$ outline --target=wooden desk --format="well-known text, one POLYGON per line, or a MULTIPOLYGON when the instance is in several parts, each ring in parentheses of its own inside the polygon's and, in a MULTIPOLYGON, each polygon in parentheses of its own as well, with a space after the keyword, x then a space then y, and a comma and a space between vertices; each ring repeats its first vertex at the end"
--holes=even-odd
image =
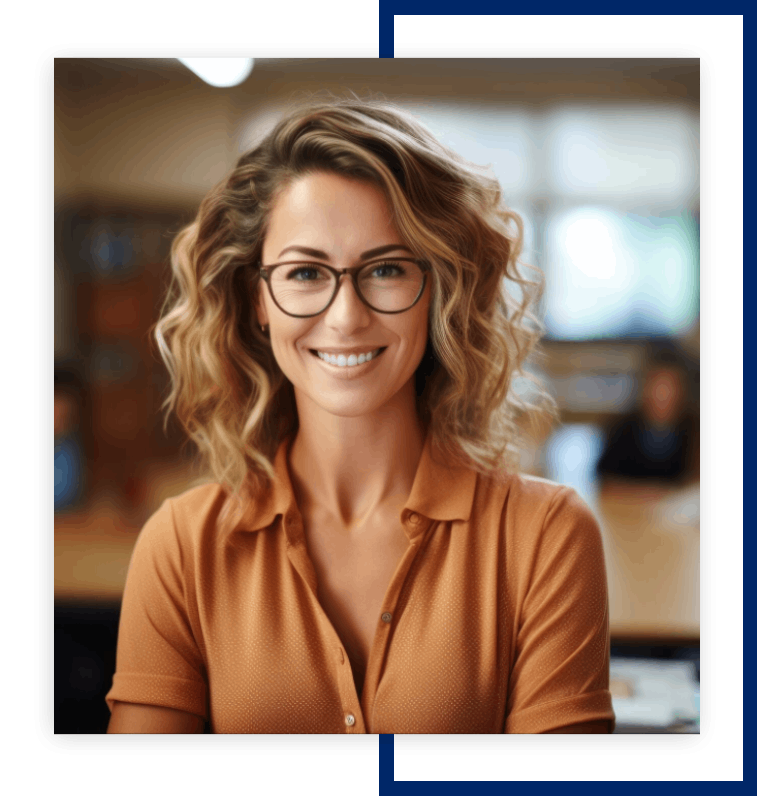
POLYGON ((87 507, 71 512, 62 512, 55 515, 54 568, 54 595, 56 600, 85 601, 120 603, 131 556, 139 531, 147 520, 159 507, 165 499, 179 494, 196 484, 196 475, 189 464, 157 461, 141 463, 139 478, 148 485, 138 511, 129 510, 117 493, 96 495, 87 507))
POLYGON ((615 484, 604 489, 600 497, 597 512, 602 530, 608 576, 611 634, 616 637, 647 639, 698 639, 700 614, 699 493, 698 486, 680 490, 615 484))

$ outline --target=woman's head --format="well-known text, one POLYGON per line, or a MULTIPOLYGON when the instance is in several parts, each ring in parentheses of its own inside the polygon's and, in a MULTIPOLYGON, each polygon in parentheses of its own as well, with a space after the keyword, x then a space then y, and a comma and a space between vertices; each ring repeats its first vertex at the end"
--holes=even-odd
MULTIPOLYGON (((195 222, 178 235, 172 249, 173 287, 157 329, 158 343, 173 380, 167 403, 206 456, 216 478, 236 490, 248 474, 262 478, 272 475, 270 462, 281 439, 298 425, 292 385, 302 387, 323 363, 306 359, 312 344, 332 348, 377 345, 398 358, 374 365, 393 365, 387 395, 414 371, 418 410, 438 448, 484 471, 499 468, 515 437, 515 418, 524 407, 512 385, 538 337, 538 325, 529 311, 541 286, 524 278, 517 267, 522 241, 521 219, 502 206, 499 184, 448 150, 410 116, 385 104, 337 99, 289 112, 258 146, 241 157, 231 174, 204 199, 195 222), (339 290, 325 313, 308 321, 285 314, 262 283, 260 268, 301 258, 341 269, 354 267, 368 250, 394 244, 402 247, 388 253, 423 263, 427 285, 418 303, 402 314, 380 314, 359 302, 351 278, 341 276, 339 290), (291 246, 319 250, 327 259, 284 251, 291 246), (517 299, 504 286, 507 279, 520 295, 517 299), (272 337, 261 331, 260 325, 271 325, 272 337)), ((360 412, 364 395, 355 404, 342 389, 335 412, 360 412)))
POLYGON ((294 388, 299 412, 313 410, 353 418, 404 404, 413 412, 414 396, 413 376, 423 356, 427 340, 429 295, 425 266, 397 233, 386 197, 376 185, 327 172, 313 172, 292 181, 279 195, 270 213, 262 251, 264 280, 259 281, 256 301, 257 319, 268 328, 275 361, 294 388))

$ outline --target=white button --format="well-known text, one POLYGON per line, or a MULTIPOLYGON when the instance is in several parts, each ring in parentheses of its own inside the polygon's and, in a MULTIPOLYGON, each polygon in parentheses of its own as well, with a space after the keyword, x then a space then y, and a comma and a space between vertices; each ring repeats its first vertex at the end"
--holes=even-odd
POLYGON ((384 623, 388 623, 390 622, 392 618, 392 614, 390 612, 386 612, 382 614, 381 618, 384 623))
POLYGON ((347 726, 351 726, 350 727, 354 725, 356 720, 355 719, 354 715, 350 714, 347 714, 345 718, 345 722, 347 726))

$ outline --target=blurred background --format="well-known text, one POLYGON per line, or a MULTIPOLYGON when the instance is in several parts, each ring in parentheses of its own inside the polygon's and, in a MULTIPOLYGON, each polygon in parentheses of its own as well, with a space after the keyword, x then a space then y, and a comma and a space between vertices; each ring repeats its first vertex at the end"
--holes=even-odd
POLYGON ((120 600, 133 544, 141 527, 164 499, 188 489, 201 474, 175 425, 164 432, 160 410, 168 379, 150 343, 149 328, 157 318, 169 277, 167 258, 172 236, 192 219, 205 192, 225 175, 239 156, 270 130, 290 101, 319 90, 378 94, 411 110, 448 146, 491 171, 501 182, 506 200, 525 219, 527 260, 544 270, 548 283, 541 310, 547 331, 543 359, 533 366, 560 404, 562 423, 549 430, 524 419, 523 471, 574 486, 595 511, 602 527, 609 585, 612 644, 611 686, 620 732, 699 732, 699 60, 510 59, 262 59, 230 66, 215 59, 182 62, 177 59, 55 59, 55 398, 55 732, 104 733, 110 715, 104 701, 114 670, 120 600))

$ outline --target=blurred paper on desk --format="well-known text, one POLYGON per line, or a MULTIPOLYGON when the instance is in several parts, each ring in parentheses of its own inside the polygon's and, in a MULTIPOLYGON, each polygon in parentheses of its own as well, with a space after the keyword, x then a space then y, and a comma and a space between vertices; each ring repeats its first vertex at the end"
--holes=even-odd
POLYGON ((610 687, 613 697, 613 706, 616 716, 616 732, 623 732, 624 727, 670 728, 682 725, 692 725, 698 729, 699 723, 699 685, 696 680, 695 663, 687 661, 647 660, 612 658, 610 669, 610 687))

